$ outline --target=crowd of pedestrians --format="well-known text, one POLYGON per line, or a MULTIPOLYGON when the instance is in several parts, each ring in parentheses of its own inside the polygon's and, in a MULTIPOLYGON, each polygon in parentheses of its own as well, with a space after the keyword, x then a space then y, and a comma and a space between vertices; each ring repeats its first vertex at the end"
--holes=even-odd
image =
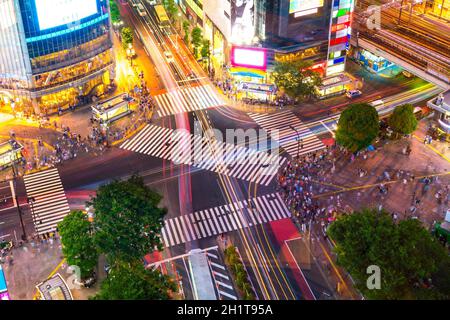
MULTIPOLYGON (((312 153, 303 157, 297 157, 287 162, 287 164, 281 171, 278 176, 279 187, 282 192, 282 195, 286 204, 291 211, 295 222, 299 223, 304 231, 312 224, 320 222, 324 229, 336 216, 336 208, 332 203, 328 204, 313 198, 316 195, 326 191, 326 187, 320 184, 326 179, 326 172, 330 172, 334 170, 335 166, 335 158, 334 154, 335 148, 330 148, 322 151, 312 153)), ((339 194, 336 197, 338 207, 341 206, 339 194)))
MULTIPOLYGON (((429 207, 429 199, 436 206, 439 213, 450 204, 450 185, 442 184, 438 176, 431 176, 418 179, 412 171, 400 169, 386 169, 377 176, 370 173, 376 180, 373 188, 363 188, 346 194, 346 190, 339 190, 338 186, 332 185, 337 163, 353 166, 358 159, 358 165, 369 157, 369 151, 365 151, 354 154, 350 153, 339 147, 335 146, 312 153, 302 157, 296 157, 289 161, 280 171, 278 177, 278 187, 287 206, 292 213, 293 220, 305 231, 315 224, 319 224, 324 231, 331 222, 335 220, 338 215, 352 213, 353 209, 358 209, 363 191, 369 192, 370 201, 366 200, 367 206, 374 205, 381 211, 392 187, 406 192, 407 185, 413 183, 411 206, 406 205, 404 212, 392 212, 392 216, 395 221, 401 218, 412 218, 417 219, 424 216, 433 209, 429 207), (344 200, 353 207, 345 204, 344 200)), ((354 172, 355 180, 369 175, 368 171, 360 166, 350 170, 354 172)))

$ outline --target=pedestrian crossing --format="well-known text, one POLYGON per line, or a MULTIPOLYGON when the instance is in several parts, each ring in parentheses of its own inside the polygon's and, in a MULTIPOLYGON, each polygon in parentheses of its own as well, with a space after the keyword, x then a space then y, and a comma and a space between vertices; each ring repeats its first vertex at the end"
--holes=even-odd
POLYGON ((47 170, 27 175, 23 177, 28 198, 35 201, 30 202, 30 207, 37 235, 55 231, 57 225, 70 211, 68 203, 60 177, 57 168, 47 170))
POLYGON ((193 213, 165 220, 165 224, 161 231, 161 241, 165 247, 172 247, 184 243, 208 237, 215 236, 219 234, 233 231, 265 223, 290 217, 291 214, 278 193, 273 193, 253 198, 250 201, 246 200, 198 211, 193 213))
POLYGON ((141 130, 138 134, 121 145, 120 148, 172 161, 175 163, 189 165, 202 169, 264 185, 268 185, 277 173, 279 168, 287 159, 280 156, 276 153, 269 154, 268 152, 258 151, 254 149, 222 142, 215 139, 211 139, 200 135, 194 135, 185 130, 176 130, 149 124, 141 130))
POLYGON ((203 86, 188 87, 184 87, 162 94, 154 96, 155 101, 158 108, 157 113, 159 117, 163 117, 175 114, 196 111, 221 106, 225 104, 223 100, 219 98, 213 87, 210 85, 201 85, 203 86))
POLYGON ((226 268, 223 264, 221 259, 220 254, 217 248, 206 251, 207 257, 213 280, 220 300, 236 300, 238 299, 236 291, 235 291, 231 277, 226 268))
POLYGON ((274 139, 278 140, 279 145, 291 156, 302 155, 319 150, 323 149, 326 147, 309 128, 309 126, 301 121, 295 114, 288 110, 279 113, 271 114, 248 113, 248 115, 274 139), (298 137, 300 137, 300 141, 298 141, 298 137))

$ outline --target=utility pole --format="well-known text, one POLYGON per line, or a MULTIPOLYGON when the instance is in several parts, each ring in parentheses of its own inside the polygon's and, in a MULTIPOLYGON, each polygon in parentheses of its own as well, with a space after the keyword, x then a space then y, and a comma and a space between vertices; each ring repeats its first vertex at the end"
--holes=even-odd
MULTIPOLYGON (((16 203, 16 206, 18 213, 21 225, 22 231, 22 240, 25 241, 26 241, 27 237, 24 225, 23 218, 23 213, 20 206, 19 200, 17 194, 15 194, 14 199, 16 203)), ((16 173, 15 166, 14 162, 12 162, 13 179, 14 189, 16 186, 16 179, 17 175, 16 173)))

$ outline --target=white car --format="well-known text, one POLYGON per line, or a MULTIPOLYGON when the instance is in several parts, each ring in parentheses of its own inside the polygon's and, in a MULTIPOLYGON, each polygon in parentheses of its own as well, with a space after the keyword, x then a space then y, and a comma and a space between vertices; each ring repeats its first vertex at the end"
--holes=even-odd
POLYGON ((174 59, 172 53, 169 51, 165 51, 164 54, 165 57, 167 62, 169 63, 174 62, 174 59))
POLYGON ((358 97, 362 95, 362 92, 359 90, 350 90, 346 92, 346 96, 349 98, 353 98, 358 97))
POLYGON ((149 4, 153 6, 156 5, 157 5, 157 1, 155 0, 147 0, 149 4))

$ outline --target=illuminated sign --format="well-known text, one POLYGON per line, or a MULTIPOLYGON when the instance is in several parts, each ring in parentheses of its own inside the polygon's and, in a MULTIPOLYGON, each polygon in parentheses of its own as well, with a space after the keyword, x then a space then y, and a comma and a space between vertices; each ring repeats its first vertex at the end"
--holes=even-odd
POLYGON ((255 48, 249 48, 239 47, 233 46, 231 50, 231 62, 232 66, 238 66, 257 69, 266 70, 267 66, 267 52, 265 49, 255 48))
POLYGON ((331 65, 333 66, 327 66, 326 75, 329 76, 340 73, 344 72, 345 68, 345 63, 340 63, 342 64, 331 65))
POLYGON ((310 10, 316 8, 323 7, 324 3, 324 0, 290 0, 289 9, 289 14, 297 12, 302 11, 310 10))
POLYGON ((59 26, 66 24, 71 24, 89 16, 96 14, 98 11, 97 4, 97 0, 35 0, 36 7, 39 25, 40 30, 44 30, 59 26))
POLYGON ((234 44, 251 44, 254 38, 255 34, 255 15, 254 0, 231 0, 231 42, 234 44))
POLYGON ((6 281, 2 267, 0 266, 0 300, 10 300, 10 298, 9 294, 7 290, 7 286, 6 281))
POLYGON ((312 9, 311 9, 303 11, 296 12, 294 15, 295 18, 302 16, 313 14, 317 13, 318 12, 318 8, 314 8, 312 9))

